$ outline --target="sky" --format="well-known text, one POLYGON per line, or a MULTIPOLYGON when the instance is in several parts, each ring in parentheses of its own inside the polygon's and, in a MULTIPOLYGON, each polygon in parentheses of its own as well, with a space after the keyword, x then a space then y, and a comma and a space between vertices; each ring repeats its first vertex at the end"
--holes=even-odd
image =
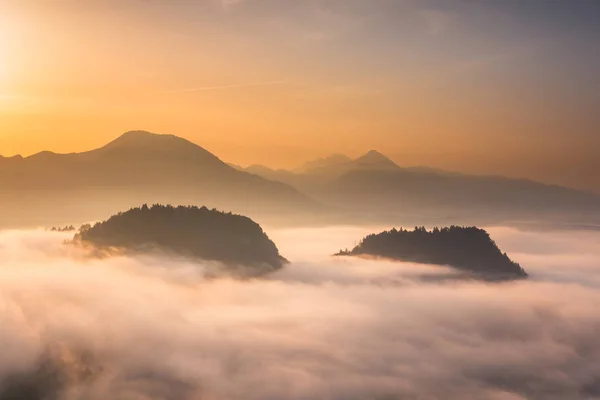
POLYGON ((191 140, 230 162, 243 165, 260 163, 275 167, 294 167, 310 159, 340 152, 353 156, 378 148, 401 165, 423 165, 473 173, 523 177, 600 192, 599 162, 600 144, 600 44, 600 3, 594 0, 549 1, 407 0, 0 0, 0 155, 31 154, 44 150, 59 152, 83 151, 101 146, 126 131, 137 129, 174 134, 191 140))

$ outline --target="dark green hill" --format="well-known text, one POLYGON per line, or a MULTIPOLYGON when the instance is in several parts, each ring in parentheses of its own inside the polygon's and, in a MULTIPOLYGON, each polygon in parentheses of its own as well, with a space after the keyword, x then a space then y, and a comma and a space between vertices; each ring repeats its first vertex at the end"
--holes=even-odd
POLYGON ((367 235, 352 251, 342 251, 336 255, 347 255, 351 256, 370 255, 384 257, 399 260, 430 264, 447 265, 461 270, 470 272, 487 279, 516 279, 528 277, 526 273, 520 265, 512 261, 506 254, 502 253, 486 231, 475 227, 464 227, 453 226, 429 231, 424 228, 416 228, 412 231, 394 229, 376 234, 367 235))
POLYGON ((231 266, 242 266, 248 268, 249 275, 261 275, 281 268, 286 262, 275 245, 268 237, 259 225, 247 217, 198 207, 177 207, 157 205, 150 207, 145 205, 113 216, 107 220, 82 231, 76 235, 75 241, 90 244, 100 248, 116 247, 136 252, 161 251, 188 257, 221 262, 231 266))

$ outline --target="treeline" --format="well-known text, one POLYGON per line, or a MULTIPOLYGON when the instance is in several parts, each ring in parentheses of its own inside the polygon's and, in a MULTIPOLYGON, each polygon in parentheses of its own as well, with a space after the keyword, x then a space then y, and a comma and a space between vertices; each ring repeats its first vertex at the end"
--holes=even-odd
POLYGON ((71 232, 76 231, 76 228, 72 225, 66 225, 68 226, 60 227, 53 227, 50 229, 49 230, 53 232, 71 232))

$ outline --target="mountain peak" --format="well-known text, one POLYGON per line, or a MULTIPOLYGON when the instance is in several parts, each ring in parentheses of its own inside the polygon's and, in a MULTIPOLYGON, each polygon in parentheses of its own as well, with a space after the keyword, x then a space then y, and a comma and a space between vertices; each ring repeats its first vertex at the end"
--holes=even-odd
POLYGON ((99 149, 87 153, 99 156, 124 157, 137 157, 137 159, 143 158, 154 161, 165 160, 192 160, 195 162, 207 162, 220 167, 228 167, 224 163, 211 153, 203 148, 188 140, 174 135, 166 134, 158 134, 140 130, 126 132, 116 139, 99 149))
POLYGON ((50 151, 42 151, 35 154, 31 155, 27 157, 27 160, 31 161, 32 160, 39 161, 43 161, 50 160, 57 156, 62 156, 57 153, 50 151))
POLYGON ((161 136, 160 134, 153 133, 148 131, 140 130, 132 130, 126 132, 122 134, 120 138, 140 138, 144 137, 161 136))
POLYGON ((139 150, 143 149, 145 150, 152 149, 164 151, 181 150, 195 151, 204 150, 199 146, 185 139, 169 134, 159 134, 141 130, 135 130, 126 132, 116 139, 104 146, 102 149, 109 150, 120 149, 139 150))
POLYGON ((160 134, 152 133, 147 131, 139 130, 135 130, 126 132, 116 139, 108 144, 107 146, 113 147, 124 146, 128 147, 131 146, 136 146, 145 145, 150 143, 154 143, 163 142, 166 140, 181 139, 171 135, 160 134))
POLYGON ((364 158, 381 159, 384 159, 388 160, 390 159, 380 152, 376 150, 372 149, 373 150, 370 150, 360 158, 364 158))
POLYGON ((399 168, 393 161, 383 154, 376 150, 371 150, 355 160, 354 163, 362 167, 366 167, 373 168, 382 169, 399 168))
POLYGON ((153 132, 142 130, 132 130, 124 133, 118 138, 123 139, 132 139, 130 140, 149 138, 154 138, 177 137, 176 135, 170 134, 153 133, 153 132))
POLYGON ((6 156, 0 155, 0 164, 3 165, 8 165, 18 163, 23 160, 25 160, 23 156, 19 154, 12 156, 6 156))
POLYGON ((19 154, 12 156, 6 156, 0 155, 0 160, 22 160, 23 158, 23 156, 19 154))

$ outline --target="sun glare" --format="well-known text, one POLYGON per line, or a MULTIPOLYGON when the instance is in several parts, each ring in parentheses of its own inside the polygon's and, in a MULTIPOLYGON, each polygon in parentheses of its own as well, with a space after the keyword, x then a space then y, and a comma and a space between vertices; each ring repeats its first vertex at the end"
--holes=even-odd
POLYGON ((14 22, 5 14, 0 16, 0 103, 3 111, 12 99, 10 86, 11 82, 11 79, 14 79, 11 72, 15 67, 10 64, 14 64, 13 53, 11 49, 13 49, 15 37, 14 22))
POLYGON ((5 81, 8 70, 8 58, 6 46, 4 42, 4 39, 2 33, 0 33, 0 82, 5 81))
POLYGON ((8 73, 9 51, 9 46, 10 34, 8 26, 5 22, 5 18, 0 18, 0 83, 4 82, 7 77, 8 73))

